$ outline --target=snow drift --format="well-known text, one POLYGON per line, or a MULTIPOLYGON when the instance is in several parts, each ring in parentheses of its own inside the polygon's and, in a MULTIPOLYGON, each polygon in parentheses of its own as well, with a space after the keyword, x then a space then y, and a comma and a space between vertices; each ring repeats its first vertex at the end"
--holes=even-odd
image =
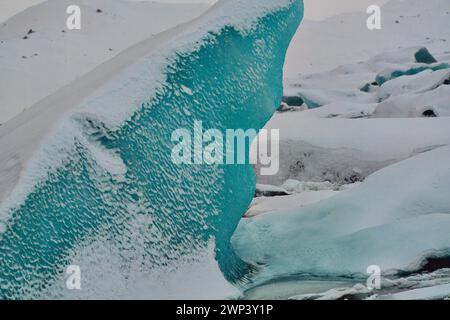
POLYGON ((150 2, 114 0, 48 0, 25 10, 0 25, 0 50, 1 54, 0 93, 0 124, 4 123, 30 107, 40 100, 69 84, 77 78, 91 71, 100 64, 110 59, 129 47, 169 29, 198 17, 209 7, 201 4, 173 4, 150 2), (66 9, 71 5, 78 5, 82 13, 82 21, 81 30, 68 30, 66 24, 66 9))

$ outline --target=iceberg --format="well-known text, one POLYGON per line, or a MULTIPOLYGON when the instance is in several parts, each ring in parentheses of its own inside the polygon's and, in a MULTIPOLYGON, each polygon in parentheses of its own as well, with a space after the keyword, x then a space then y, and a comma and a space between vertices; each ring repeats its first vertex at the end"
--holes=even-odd
POLYGON ((0 133, 0 201, 0 299, 79 298, 222 298, 235 293, 234 288, 244 283, 254 268, 240 260, 231 250, 230 239, 255 192, 255 175, 250 165, 175 165, 171 160, 171 135, 174 130, 192 126, 195 120, 203 121, 204 127, 220 129, 261 129, 279 106, 282 96, 282 71, 287 47, 303 16, 303 3, 299 0, 222 0, 200 18, 140 43, 39 103, 2 127, 0 133), (82 290, 68 291, 65 287, 66 267, 76 265, 81 269, 82 290))
POLYGON ((448 200, 450 191, 450 171, 448 159, 450 159, 450 147, 446 146, 423 153, 385 168, 371 175, 362 184, 319 203, 301 208, 275 212, 242 221, 231 241, 238 255, 245 261, 259 267, 259 273, 252 279, 255 286, 277 279, 304 275, 335 279, 341 277, 350 277, 354 279, 367 279, 366 269, 373 265, 379 266, 384 275, 418 271, 426 264, 427 258, 448 257, 450 250, 450 236, 448 232, 450 225, 450 205, 448 200))
POLYGON ((437 62, 432 64, 415 63, 405 66, 400 69, 396 69, 393 67, 388 67, 379 74, 376 78, 376 82, 381 86, 386 82, 397 78, 402 76, 409 75, 415 75, 422 72, 427 70, 436 71, 449 69, 450 65, 447 63, 439 63, 437 62))

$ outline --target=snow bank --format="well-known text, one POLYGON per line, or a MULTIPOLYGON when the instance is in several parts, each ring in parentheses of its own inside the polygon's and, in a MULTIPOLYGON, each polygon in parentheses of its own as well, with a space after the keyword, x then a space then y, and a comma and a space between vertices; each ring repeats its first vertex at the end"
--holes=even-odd
POLYGON ((434 57, 439 61, 443 61, 442 58, 449 55, 450 23, 450 2, 446 0, 410 0, 406 1, 398 0, 392 0, 381 7, 382 17, 382 28, 378 30, 369 30, 364 26, 368 16, 365 11, 343 14, 321 21, 313 21, 305 20, 293 40, 289 49, 285 66, 285 79, 297 78, 301 74, 319 73, 333 69, 337 66, 344 65, 366 60, 375 55, 410 47, 427 47, 434 57))
POLYGON ((450 85, 442 86, 432 91, 418 94, 411 94, 403 95, 391 98, 377 105, 373 113, 373 117, 378 118, 414 118, 427 116, 440 117, 450 117, 450 85))
POLYGON ((166 4, 151 2, 128 2, 120 0, 49 0, 25 10, 0 25, 0 51, 1 55, 0 92, 0 124, 4 123, 41 100, 115 56, 125 49, 159 33, 196 18, 209 8, 205 4, 166 4), (66 9, 71 5, 79 5, 82 13, 82 23, 81 30, 68 30, 66 26, 66 9), (29 30, 34 31, 28 35, 29 30))
POLYGON ((319 202, 323 200, 331 197, 339 193, 339 191, 329 190, 321 190, 319 191, 307 191, 297 194, 290 195, 286 196, 268 197, 260 197, 253 200, 249 210, 245 213, 244 217, 248 218, 263 214, 272 213, 278 212, 294 208, 299 208, 319 202))
POLYGON ((263 196, 268 197, 279 196, 288 195, 289 193, 284 189, 283 188, 269 185, 257 184, 256 187, 256 197, 260 197, 263 196))
MULTIPOLYGON (((344 184, 360 181, 372 173, 388 165, 416 154, 416 151, 429 147, 443 146, 450 143, 450 118, 377 119, 348 119, 330 118, 324 119, 304 116, 304 112, 277 113, 266 126, 266 129, 280 129, 280 170, 275 176, 264 176, 258 175, 258 183, 280 185, 290 178, 302 181, 314 181, 319 182, 328 181, 333 183, 344 184)), ((259 172, 258 165, 255 172, 259 172)))
MULTIPOLYGON (((238 284, 251 270, 230 249, 230 238, 255 192, 254 174, 250 165, 196 166, 173 163, 171 153, 175 143, 170 139, 175 129, 190 128, 197 119, 209 128, 261 128, 277 108, 282 96, 282 67, 288 45, 303 15, 302 1, 286 0, 226 0, 218 3, 204 15, 191 22, 159 34, 136 45, 29 109, 0 128, 0 185, 3 189, 0 218, 3 224, 0 242, 0 296, 4 298, 40 297, 46 288, 54 288, 68 263, 83 264, 83 277, 96 280, 100 270, 118 271, 123 282, 107 278, 105 286, 93 291, 79 292, 85 298, 125 296, 140 290, 139 284, 152 283, 157 290, 148 297, 167 297, 172 293, 195 297, 199 290, 191 286, 189 280, 203 276, 185 258, 201 256, 213 240, 216 264, 205 264, 203 281, 213 279, 220 288, 229 281, 238 284), (114 254, 104 254, 100 263, 90 260, 103 250, 103 245, 114 254), (186 282, 176 281, 181 274, 186 282), (13 167, 14 175, 7 175, 13 167)), ((219 292, 213 284, 209 289, 219 292)), ((228 292, 229 285, 221 292, 228 292)))
POLYGON ((394 294, 384 295, 377 298, 380 300, 442 300, 450 297, 450 284, 444 284, 446 285, 441 285, 427 288, 423 288, 406 291, 394 294))

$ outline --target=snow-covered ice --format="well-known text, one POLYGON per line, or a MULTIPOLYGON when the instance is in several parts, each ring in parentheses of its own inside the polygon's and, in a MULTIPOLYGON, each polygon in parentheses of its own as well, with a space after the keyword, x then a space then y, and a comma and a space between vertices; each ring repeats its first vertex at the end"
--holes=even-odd
POLYGON ((2 271, 0 296, 12 298, 62 297, 57 288, 62 276, 64 265, 72 260, 85 263, 82 271, 92 281, 83 285, 86 290, 78 293, 84 298, 105 297, 114 298, 140 289, 145 284, 140 275, 154 286, 144 293, 145 297, 195 297, 211 290, 225 298, 247 271, 246 265, 231 252, 229 239, 254 193, 251 165, 221 168, 175 165, 170 156, 170 136, 174 130, 191 124, 196 117, 222 127, 229 127, 239 121, 244 126, 262 127, 276 108, 282 93, 282 64, 288 44, 303 16, 302 1, 280 0, 228 0, 220 2, 198 18, 146 38, 41 100, 0 127, 1 245, 2 271), (118 272, 119 281, 107 278, 105 286, 97 285, 109 268, 114 279, 118 272), (206 279, 204 292, 192 283, 199 278, 206 279), (243 82, 228 81, 237 75, 243 82), (196 99, 202 99, 202 110, 196 99), (34 237, 26 237, 27 229, 34 237), (213 248, 207 244, 214 240, 213 248))
POLYGON ((125 49, 159 33, 196 18, 209 8, 204 4, 168 4, 152 2, 129 2, 121 0, 112 1, 106 0, 49 0, 29 8, 6 21, 0 24, 0 66, 2 71, 0 75, 0 125, 41 100, 115 56, 125 49), (82 13, 82 21, 81 30, 68 30, 65 21, 69 16, 65 10, 71 5, 79 5, 82 13))
POLYGON ((449 41, 450 2, 446 0, 406 0, 392 0, 381 7, 382 17, 382 28, 378 30, 368 30, 365 25, 368 16, 364 11, 340 14, 322 21, 303 20, 301 27, 292 42, 287 57, 285 67, 285 78, 294 80, 300 74, 304 75, 328 71, 338 66, 356 63, 367 60, 375 55, 382 54, 414 46, 426 46, 438 61, 450 56, 449 41))
MULTIPOLYGON (((383 7, 383 28, 377 32, 365 29, 366 13, 346 13, 321 21, 304 21, 292 43, 285 64, 285 98, 281 108, 267 125, 266 129, 280 129, 280 170, 275 176, 257 176, 256 195, 233 238, 233 245, 240 257, 257 268, 251 288, 244 296, 252 298, 331 299, 443 299, 450 296, 448 269, 403 277, 398 271, 419 271, 429 256, 450 256, 450 100, 450 2, 446 0, 392 0, 383 7), (364 278, 367 266, 380 265, 383 271, 383 291, 373 292, 357 282, 364 278), (280 281, 294 275, 304 275, 308 280, 280 281)), ((110 80, 125 79, 137 71, 129 66, 167 44, 185 30, 196 26, 195 21, 180 25, 201 15, 209 6, 198 4, 165 4, 99 0, 51 0, 27 10, 0 25, 0 150, 0 200, 6 198, 17 184, 41 145, 62 120, 78 106, 79 117, 88 116, 93 121, 100 119, 112 127, 130 115, 116 110, 114 119, 104 106, 113 101, 122 101, 118 108, 137 101, 136 95, 125 94, 110 80), (81 4, 84 14, 82 31, 65 30, 64 8, 73 3, 81 4), (89 102, 102 101, 97 110, 87 107, 89 102)), ((175 275, 162 280, 178 297, 193 298, 237 297, 238 293, 221 275, 212 248, 208 246, 204 252, 185 263, 190 268, 173 271, 175 275), (205 295, 201 285, 197 291, 178 291, 182 288, 192 288, 206 276, 216 285, 205 289, 215 295, 205 295), (193 274, 192 279, 185 279, 183 272, 193 274)), ((123 181, 127 168, 115 151, 92 144, 89 149, 98 164, 118 181, 123 181)), ((225 23, 247 26, 253 20, 243 12, 234 19, 218 14, 220 21, 208 21, 216 27, 225 23)), ((148 279, 132 279, 137 285, 136 298, 148 297, 147 284, 148 279)), ((181 93, 193 95, 192 89, 182 84, 181 93)), ((264 1, 263 9, 271 7, 270 1, 264 1)), ((152 72, 159 73, 158 65, 152 65, 152 72)), ((111 289, 106 286, 99 289, 107 292, 111 289)))
POLYGON ((433 253, 447 254, 450 247, 450 237, 448 231, 450 227, 450 204, 448 200, 450 192, 450 147, 443 147, 416 156, 383 169, 372 175, 363 183, 356 187, 316 204, 302 208, 286 210, 282 215, 274 213, 243 220, 233 239, 233 243, 239 255, 246 261, 261 266, 261 280, 298 273, 308 273, 318 275, 344 276, 351 274, 364 274, 368 265, 379 265, 385 272, 399 270, 417 270, 425 257, 433 253))
POLYGON ((379 264, 384 275, 391 275, 391 285, 384 283, 385 291, 373 293, 363 285, 335 286, 321 294, 312 287, 310 294, 305 294, 305 287, 299 282, 300 299, 372 298, 377 299, 442 299, 449 296, 448 280, 435 280, 422 273, 406 278, 398 278, 398 271, 420 271, 428 256, 450 256, 450 202, 450 113, 450 53, 447 42, 450 38, 450 5, 449 1, 433 0, 426 3, 417 0, 393 1, 383 6, 383 28, 373 33, 355 26, 366 18, 362 13, 343 14, 321 22, 304 21, 301 29, 292 43, 285 67, 285 104, 303 102, 302 108, 291 108, 287 105, 270 120, 265 129, 280 129, 280 171, 274 176, 257 176, 258 183, 278 186, 293 194, 286 196, 255 199, 233 238, 233 244, 239 256, 261 270, 255 278, 256 292, 270 285, 276 293, 278 279, 298 276, 322 279, 326 283, 342 277, 349 279, 367 279, 366 267, 379 264), (312 182, 332 184, 325 190, 305 190, 304 186, 312 182))

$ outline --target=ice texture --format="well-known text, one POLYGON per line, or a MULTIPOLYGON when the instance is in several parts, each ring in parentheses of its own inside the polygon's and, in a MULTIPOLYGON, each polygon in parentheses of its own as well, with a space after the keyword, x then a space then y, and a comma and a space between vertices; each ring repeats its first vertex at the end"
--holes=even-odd
POLYGON ((448 165, 450 158, 450 147, 446 146, 420 154, 412 158, 387 167, 369 176, 366 181, 358 186, 317 204, 280 213, 264 215, 242 221, 233 238, 232 243, 239 256, 247 262, 260 267, 260 274, 254 278, 255 283, 260 283, 276 278, 299 274, 305 274, 329 277, 343 276, 364 277, 368 266, 377 264, 385 274, 399 270, 413 271, 419 269, 427 256, 445 256, 449 254, 450 242, 450 204, 448 200, 450 192, 450 169, 448 165))
POLYGON ((213 278, 201 268, 191 268, 205 256, 214 256, 225 278, 235 284, 243 282, 250 268, 231 252, 229 240, 255 192, 255 175, 250 165, 205 166, 201 165, 175 165, 171 160, 171 134, 175 129, 192 127, 195 120, 201 120, 205 128, 227 129, 240 128, 261 128, 280 104, 282 96, 282 69, 287 47, 303 16, 303 1, 279 0, 223 0, 178 36, 163 44, 159 49, 128 67, 81 102, 64 118, 23 172, 19 184, 1 206, 2 231, 0 239, 0 298, 108 298, 127 297, 141 291, 139 298, 178 297, 193 297, 201 290, 185 281, 176 281, 177 277, 197 278, 197 284, 212 292, 220 292, 208 281, 223 277, 218 268, 213 278), (60 289, 65 280, 65 268, 70 264, 79 265, 84 279, 82 291, 73 293, 60 289))

